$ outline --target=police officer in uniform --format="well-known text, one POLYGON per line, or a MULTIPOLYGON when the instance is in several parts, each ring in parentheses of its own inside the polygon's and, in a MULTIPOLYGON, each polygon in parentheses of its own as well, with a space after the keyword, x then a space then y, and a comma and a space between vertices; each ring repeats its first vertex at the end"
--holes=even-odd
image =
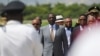
POLYGON ((0 28, 0 56, 41 56, 42 54, 42 45, 40 41, 40 37, 34 28, 30 27, 27 26, 22 24, 23 20, 23 13, 22 13, 25 7, 24 3, 23 3, 19 1, 13 1, 9 3, 8 2, 7 6, 4 7, 2 14, 5 15, 6 15, 7 19, 7 23, 4 27, 0 28))

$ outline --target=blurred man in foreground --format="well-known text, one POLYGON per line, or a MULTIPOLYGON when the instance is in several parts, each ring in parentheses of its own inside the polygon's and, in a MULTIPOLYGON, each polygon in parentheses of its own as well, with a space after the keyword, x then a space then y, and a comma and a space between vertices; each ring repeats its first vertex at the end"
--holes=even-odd
POLYGON ((4 7, 3 12, 1 12, 5 14, 6 12, 7 22, 7 23, 4 27, 0 28, 0 56, 41 56, 42 54, 42 46, 40 42, 40 38, 38 34, 35 29, 22 24, 23 20, 23 13, 22 13, 25 7, 25 6, 22 2, 18 1, 13 1, 9 3, 8 3, 6 7, 4 7))
POLYGON ((100 41, 100 33, 99 35, 100 31, 100 23, 99 26, 93 25, 92 26, 92 30, 91 31, 83 30, 85 31, 81 33, 77 39, 73 44, 68 54, 68 56, 100 56, 100 43, 99 45, 100 41))

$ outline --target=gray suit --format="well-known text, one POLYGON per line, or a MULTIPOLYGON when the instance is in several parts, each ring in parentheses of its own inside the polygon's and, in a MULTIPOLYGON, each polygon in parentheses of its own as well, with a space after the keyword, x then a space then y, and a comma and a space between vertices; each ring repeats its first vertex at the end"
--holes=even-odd
POLYGON ((43 27, 41 31, 42 31, 42 41, 44 48, 43 52, 43 56, 53 56, 51 55, 58 56, 64 56, 67 52, 68 47, 67 43, 66 34, 64 31, 65 31, 64 28, 57 25, 56 26, 56 31, 54 43, 51 39, 50 36, 50 29, 48 24, 47 26, 43 27), (63 45, 63 46, 62 47, 62 45, 63 45), (64 51, 64 52, 63 53, 63 51, 64 51))

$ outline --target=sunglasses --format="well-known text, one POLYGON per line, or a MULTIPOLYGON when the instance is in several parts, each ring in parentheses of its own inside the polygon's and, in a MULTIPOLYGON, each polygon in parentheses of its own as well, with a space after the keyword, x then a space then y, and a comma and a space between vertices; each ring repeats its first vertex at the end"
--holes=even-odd
POLYGON ((33 23, 32 25, 41 25, 39 24, 33 23))
POLYGON ((85 19, 78 19, 81 20, 87 20, 85 19))

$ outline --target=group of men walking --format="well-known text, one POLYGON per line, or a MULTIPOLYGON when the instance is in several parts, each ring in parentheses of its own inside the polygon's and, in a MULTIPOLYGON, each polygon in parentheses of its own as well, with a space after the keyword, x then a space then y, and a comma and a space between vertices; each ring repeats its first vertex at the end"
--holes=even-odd
MULTIPOLYGON (((56 15, 52 13, 48 14, 47 20, 49 24, 45 26, 41 27, 42 21, 40 18, 41 17, 37 17, 32 21, 32 25, 29 25, 34 27, 30 27, 24 24, 22 24, 23 20, 23 11, 25 7, 24 3, 23 3, 19 1, 13 1, 9 3, 8 3, 6 7, 5 6, 2 12, 2 15, 6 15, 5 16, 7 19, 7 24, 1 27, 0 28, 0 55, 3 56, 67 56, 67 54, 69 50, 72 45, 72 44, 75 40, 79 34, 85 27, 86 25, 91 26, 92 23, 94 23, 96 16, 95 16, 90 13, 89 14, 88 16, 84 15, 81 15, 79 18, 79 22, 77 27, 73 28, 72 25, 72 19, 70 17, 66 18, 63 20, 60 19, 64 18, 60 15, 56 16, 56 15), (57 21, 57 20, 58 17, 58 20, 61 20, 59 21, 57 21)), ((98 10, 99 12, 100 10, 100 9, 98 10)), ((96 8, 91 8, 94 9, 96 8)), ((90 9, 89 11, 91 11, 90 9)))

